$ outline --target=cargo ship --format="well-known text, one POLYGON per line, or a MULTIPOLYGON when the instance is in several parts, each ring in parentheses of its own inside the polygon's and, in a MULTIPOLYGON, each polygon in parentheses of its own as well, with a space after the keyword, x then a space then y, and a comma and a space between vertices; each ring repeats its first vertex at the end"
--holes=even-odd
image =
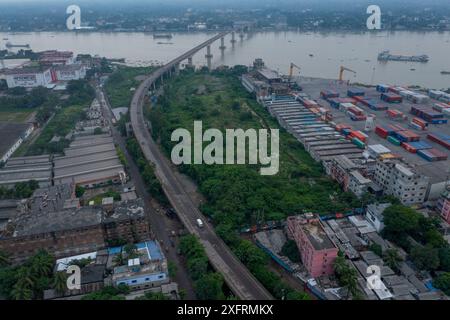
POLYGON ((382 51, 378 56, 378 60, 381 61, 397 61, 416 62, 420 62, 425 63, 429 61, 429 57, 426 55, 411 56, 397 55, 390 54, 390 52, 388 51, 382 51))
POLYGON ((444 75, 450 75, 450 71, 441 71, 440 73, 444 75))
POLYGON ((30 48, 30 45, 28 44, 12 44, 11 42, 7 42, 5 46, 8 48, 30 48))
POLYGON ((172 34, 153 34, 153 38, 156 39, 170 39, 172 38, 172 34))

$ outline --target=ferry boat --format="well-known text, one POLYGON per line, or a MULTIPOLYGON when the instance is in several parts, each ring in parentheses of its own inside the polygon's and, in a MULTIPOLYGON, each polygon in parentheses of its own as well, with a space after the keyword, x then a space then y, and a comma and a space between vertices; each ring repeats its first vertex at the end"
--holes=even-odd
POLYGON ((429 57, 426 55, 411 56, 397 55, 390 54, 389 50, 381 52, 378 56, 378 60, 381 61, 396 61, 417 62, 421 62, 425 63, 429 61, 429 57))
POLYGON ((170 39, 172 38, 172 34, 153 34, 153 38, 156 39, 170 39))

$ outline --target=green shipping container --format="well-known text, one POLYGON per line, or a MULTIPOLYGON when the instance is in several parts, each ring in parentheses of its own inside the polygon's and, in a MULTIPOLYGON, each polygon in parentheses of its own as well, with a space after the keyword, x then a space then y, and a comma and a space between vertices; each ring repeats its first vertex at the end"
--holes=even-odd
POLYGON ((389 136, 388 135, 387 140, 390 142, 395 145, 400 146, 401 144, 401 142, 395 138, 391 136, 389 136))
POLYGON ((365 147, 365 143, 360 140, 359 139, 355 137, 355 138, 352 139, 352 142, 359 148, 364 149, 365 147))

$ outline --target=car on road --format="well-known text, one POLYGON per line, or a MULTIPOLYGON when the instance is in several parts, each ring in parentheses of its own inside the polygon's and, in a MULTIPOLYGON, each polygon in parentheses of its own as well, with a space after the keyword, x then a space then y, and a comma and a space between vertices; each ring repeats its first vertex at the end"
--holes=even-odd
POLYGON ((203 228, 204 224, 202 220, 201 219, 197 219, 196 221, 199 228, 203 228))

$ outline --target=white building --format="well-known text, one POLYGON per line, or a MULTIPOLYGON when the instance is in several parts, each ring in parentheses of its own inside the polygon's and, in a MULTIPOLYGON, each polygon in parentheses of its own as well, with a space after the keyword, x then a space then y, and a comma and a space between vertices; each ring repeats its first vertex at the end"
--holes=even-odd
POLYGON ((52 77, 50 68, 46 68, 42 69, 38 68, 23 68, 19 69, 6 70, 4 74, 8 87, 8 88, 21 87, 26 87, 28 88, 41 86, 45 87, 52 82, 52 77))
POLYGON ((377 232, 381 232, 384 228, 383 215, 384 210, 390 206, 392 204, 388 203, 384 203, 382 204, 371 204, 367 206, 366 215, 366 220, 370 222, 376 230, 377 232))
POLYGON ((374 181, 383 188, 385 194, 395 196, 405 205, 419 204, 424 202, 426 197, 429 184, 429 178, 420 174, 419 174, 405 164, 397 160, 378 160, 376 166, 374 177, 374 181))
POLYGON ((67 81, 84 79, 86 76, 86 69, 84 65, 80 64, 72 64, 70 65, 65 65, 57 66, 53 67, 52 76, 53 80, 56 81, 67 81))

